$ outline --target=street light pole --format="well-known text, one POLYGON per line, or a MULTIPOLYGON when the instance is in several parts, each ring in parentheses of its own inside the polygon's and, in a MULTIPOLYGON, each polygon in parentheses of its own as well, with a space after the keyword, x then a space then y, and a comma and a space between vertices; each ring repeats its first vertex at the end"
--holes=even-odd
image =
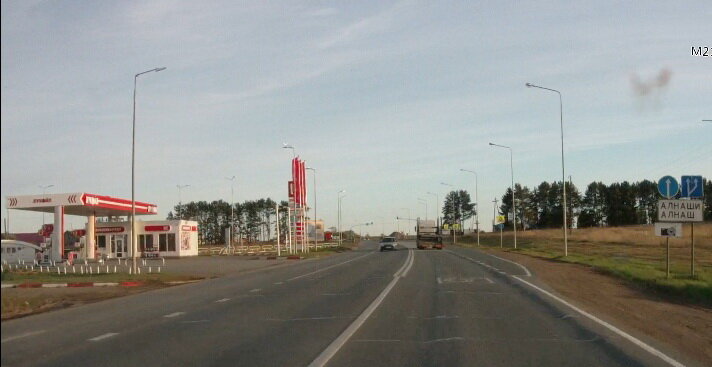
POLYGON ((234 183, 236 178, 237 177, 233 175, 232 177, 225 177, 225 179, 231 181, 231 209, 230 230, 230 242, 229 247, 232 248, 232 244, 234 241, 233 235, 234 229, 234 183))
MULTIPOLYGON (((456 218, 455 197, 453 197, 451 202, 452 214, 453 235, 453 244, 457 243, 456 242, 456 231, 455 224, 456 218)), ((452 184, 441 182, 441 185, 449 186, 453 191, 454 189, 457 196, 457 192, 452 184)))
POLYGON ((437 193, 427 192, 428 195, 432 195, 435 196, 436 200, 436 205, 435 210, 436 208, 436 214, 435 219, 437 224, 437 221, 440 214, 440 207, 439 196, 437 193))
POLYGON ((135 74, 134 82, 133 99, 132 130, 132 151, 131 174, 131 237, 132 261, 132 270, 135 275, 138 267, 137 260, 137 251, 135 217, 135 149, 136 115, 136 104, 137 84, 137 80, 140 75, 152 72, 159 72, 166 69, 164 66, 156 68, 135 74))
POLYGON ((179 193, 179 197, 178 216, 179 220, 182 220, 182 189, 185 188, 190 187, 190 185, 189 184, 185 185, 181 185, 179 184, 175 186, 177 186, 179 193))
POLYGON ((568 227, 567 214, 568 208, 567 204, 566 185, 565 173, 564 154, 564 143, 563 120, 563 109, 562 94, 557 90, 536 85, 529 83, 524 84, 530 88, 536 88, 553 92, 558 94, 560 102, 560 121, 561 143, 561 154, 562 176, 562 182, 563 188, 562 192, 563 202, 563 221, 564 243, 565 257, 568 253, 568 238, 567 231, 568 227))
POLYGON ((316 194, 317 196, 316 189, 316 169, 311 167, 306 167, 307 170, 311 170, 313 172, 313 176, 314 198, 314 226, 315 242, 314 240, 315 245, 314 249, 316 252, 317 246, 318 229, 317 224, 317 201, 316 194))
MULTIPOLYGON (((294 206, 292 209, 288 208, 288 216, 287 220, 288 224, 288 231, 290 242, 289 240, 290 246, 290 253, 294 253, 297 246, 297 243, 293 244, 292 239, 292 213, 294 213, 295 221, 294 225, 296 226, 296 219, 297 215, 296 206, 297 208, 296 201, 296 193, 295 191, 294 206)), ((283 143, 283 149, 291 149, 293 154, 293 158, 296 158, 295 148, 291 144, 283 143)), ((294 232, 295 233, 294 242, 296 242, 296 228, 294 232)), ((289 202, 288 205, 289 208, 289 202)))
POLYGON ((459 169, 462 171, 471 173, 475 175, 475 202, 476 200, 475 206, 476 208, 475 217, 477 236, 477 242, 478 248, 480 245, 479 216, 479 212, 480 210, 478 202, 478 175, 475 171, 464 169, 459 169))
MULTIPOLYGON (((411 218, 411 209, 409 208, 401 208, 401 210, 407 210, 409 214, 408 215, 408 220, 412 219, 411 218)), ((408 229, 406 233, 406 235, 409 235, 409 229, 408 229)), ((408 226, 411 224, 408 222, 407 226, 408 224, 408 226)), ((410 228, 409 227, 405 227, 408 228, 410 228)))
POLYGON ((516 211, 515 196, 515 191, 513 175, 513 155, 512 148, 507 146, 495 144, 490 142, 489 145, 504 148, 509 149, 510 153, 510 159, 511 181, 512 200, 513 214, 513 219, 514 219, 513 223, 514 233, 514 248, 517 249, 517 227, 516 223, 517 219, 516 211))
POLYGON ((427 200, 422 198, 418 198, 418 201, 423 204, 425 205, 425 219, 427 222, 428 218, 428 204, 427 200))
MULTIPOLYGON (((46 195, 46 190, 55 186, 52 184, 48 185, 40 185, 37 187, 42 188, 43 192, 43 196, 46 195)), ((46 221, 45 217, 45 213, 43 211, 43 227, 44 227, 46 223, 45 221, 46 221)))
POLYGON ((345 193, 346 190, 340 190, 337 195, 338 195, 338 216, 337 214, 338 222, 339 242, 339 246, 341 246, 342 242, 341 220, 341 200, 345 195, 342 196, 341 193, 345 193))

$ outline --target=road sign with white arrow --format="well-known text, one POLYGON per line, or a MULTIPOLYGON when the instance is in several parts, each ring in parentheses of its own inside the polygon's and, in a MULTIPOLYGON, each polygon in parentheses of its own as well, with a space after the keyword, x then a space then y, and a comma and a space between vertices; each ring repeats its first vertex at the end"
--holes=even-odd
POLYGON ((660 194, 664 197, 668 199, 673 198, 679 191, 679 185, 677 180, 673 177, 668 175, 669 176, 663 176, 658 182, 658 190, 660 194))
POLYGON ((688 198, 700 198, 704 197, 702 176, 682 176, 681 183, 681 197, 688 198))

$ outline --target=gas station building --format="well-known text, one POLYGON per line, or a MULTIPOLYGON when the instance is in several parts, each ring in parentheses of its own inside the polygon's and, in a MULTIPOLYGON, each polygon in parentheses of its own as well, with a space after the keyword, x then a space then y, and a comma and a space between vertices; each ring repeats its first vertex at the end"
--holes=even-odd
MULTIPOLYGON (((54 213, 54 224, 46 227, 51 228, 51 233, 46 233, 50 239, 50 260, 61 261, 65 255, 64 232, 65 234, 64 215, 75 215, 88 217, 85 229, 74 231, 77 236, 84 237, 84 245, 79 253, 79 257, 88 259, 107 258, 123 258, 132 257, 131 240, 131 218, 132 204, 130 200, 80 192, 76 193, 12 196, 7 196, 7 208, 11 209, 50 213, 54 213), (97 222, 97 218, 105 217, 111 219, 122 216, 130 217, 128 221, 105 221, 97 222)), ((145 257, 154 256, 194 256, 198 254, 198 233, 197 222, 184 220, 140 221, 136 219, 137 255, 145 257)), ((157 215, 157 205, 135 201, 135 215, 157 215)))

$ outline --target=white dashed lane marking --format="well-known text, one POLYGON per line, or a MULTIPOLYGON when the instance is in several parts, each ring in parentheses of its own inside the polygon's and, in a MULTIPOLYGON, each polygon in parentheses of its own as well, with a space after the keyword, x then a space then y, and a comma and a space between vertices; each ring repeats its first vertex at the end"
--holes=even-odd
POLYGON ((186 312, 176 312, 162 316, 165 318, 171 318, 183 315, 186 312))
POLYGON ((47 330, 41 330, 37 331, 27 332, 26 333, 18 335, 5 338, 2 339, 1 342, 4 343, 15 340, 27 337, 44 333, 47 330))
POLYGON ((88 341, 96 342, 105 339, 118 335, 118 333, 108 333, 92 338, 88 339, 88 341))

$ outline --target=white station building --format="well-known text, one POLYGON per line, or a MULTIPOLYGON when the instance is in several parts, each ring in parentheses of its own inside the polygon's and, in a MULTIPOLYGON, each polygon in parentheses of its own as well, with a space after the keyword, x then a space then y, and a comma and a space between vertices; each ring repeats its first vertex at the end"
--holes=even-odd
MULTIPOLYGON (((87 217, 86 229, 74 232, 84 238, 83 245, 79 252, 79 257, 88 259, 107 258, 123 258, 132 257, 131 242, 131 221, 97 221, 97 218, 112 218, 124 216, 130 217, 132 208, 131 200, 80 192, 74 193, 39 195, 7 196, 7 209, 54 213, 54 222, 50 238, 50 260, 61 261, 65 256, 64 231, 64 215, 77 215, 87 217)), ((194 256, 198 254, 198 231, 197 222, 183 220, 143 221, 136 219, 137 256, 149 257, 154 256, 168 257, 181 256, 194 256)), ((136 201, 135 206, 136 215, 157 215, 157 205, 136 201)))

